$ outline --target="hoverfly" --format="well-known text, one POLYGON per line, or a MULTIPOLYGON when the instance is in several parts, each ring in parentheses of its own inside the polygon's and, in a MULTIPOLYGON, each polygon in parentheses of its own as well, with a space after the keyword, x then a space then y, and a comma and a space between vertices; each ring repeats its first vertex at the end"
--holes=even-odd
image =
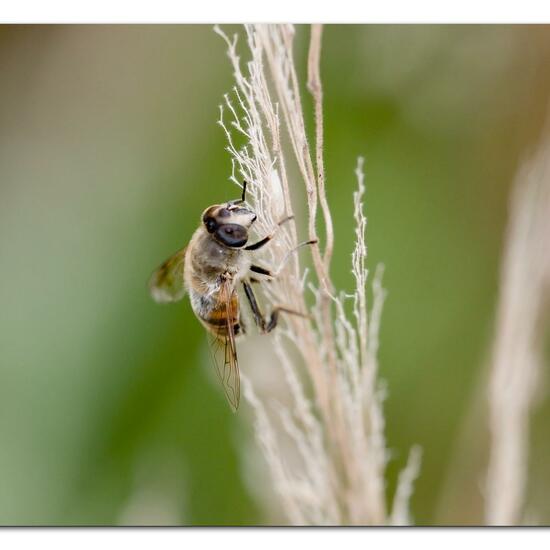
MULTIPOLYGON (((258 216, 245 205, 246 195, 246 182, 243 182, 242 198, 211 206, 203 212, 200 225, 193 235, 188 245, 164 262, 152 275, 149 282, 149 289, 154 300, 163 303, 180 301, 188 291, 193 312, 206 329, 214 335, 213 349, 214 361, 227 398, 234 411, 238 408, 240 396, 240 383, 238 362, 235 338, 246 332, 240 312, 237 286, 241 282, 255 322, 262 333, 268 333, 276 327, 280 311, 303 316, 305 315, 285 307, 275 307, 268 318, 263 315, 250 284, 258 280, 251 274, 257 274, 269 277, 275 276, 270 270, 252 262, 250 253, 263 247, 274 237, 273 233, 248 246, 249 231, 258 216)), ((278 226, 290 220, 291 216, 279 221, 278 226)), ((309 241, 301 244, 312 244, 317 241, 309 241)))

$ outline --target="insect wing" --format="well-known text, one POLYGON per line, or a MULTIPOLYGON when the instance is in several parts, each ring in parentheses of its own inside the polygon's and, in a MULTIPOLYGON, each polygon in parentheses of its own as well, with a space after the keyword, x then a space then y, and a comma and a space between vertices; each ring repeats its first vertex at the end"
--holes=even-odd
POLYGON ((230 283, 226 281, 220 290, 220 300, 223 300, 226 314, 225 318, 226 322, 219 329, 212 344, 212 354, 218 376, 222 384, 227 399, 233 410, 236 411, 239 405, 240 397, 240 379, 234 329, 234 321, 236 318, 236 313, 235 308, 236 300, 233 300, 233 292, 230 283))
POLYGON ((181 300, 185 294, 184 279, 184 270, 186 246, 164 262, 152 275, 149 281, 149 288, 151 295, 156 302, 163 303, 175 302, 181 300))

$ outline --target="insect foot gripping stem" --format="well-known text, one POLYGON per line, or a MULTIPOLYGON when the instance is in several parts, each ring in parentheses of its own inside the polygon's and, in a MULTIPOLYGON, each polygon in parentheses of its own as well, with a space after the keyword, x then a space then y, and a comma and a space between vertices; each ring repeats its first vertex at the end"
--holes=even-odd
POLYGON ((269 320, 265 326, 265 333, 269 333, 277 326, 279 318, 279 314, 282 312, 293 315, 308 319, 312 319, 310 315, 288 308, 284 306, 278 306, 273 309, 269 320))

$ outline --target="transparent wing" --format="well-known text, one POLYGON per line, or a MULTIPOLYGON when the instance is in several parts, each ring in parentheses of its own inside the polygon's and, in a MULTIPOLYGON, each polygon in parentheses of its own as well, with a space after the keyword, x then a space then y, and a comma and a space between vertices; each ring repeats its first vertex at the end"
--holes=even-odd
POLYGON ((234 325, 237 315, 235 309, 237 302, 233 295, 229 281, 222 285, 220 292, 220 299, 225 302, 226 323, 219 328, 218 332, 215 336, 211 348, 217 374, 222 384, 227 399, 233 410, 236 411, 239 405, 240 397, 240 378, 235 338, 234 325))
POLYGON ((184 269, 186 246, 164 262, 151 276, 148 284, 151 295, 156 302, 163 303, 175 302, 181 300, 185 294, 184 281, 184 269))

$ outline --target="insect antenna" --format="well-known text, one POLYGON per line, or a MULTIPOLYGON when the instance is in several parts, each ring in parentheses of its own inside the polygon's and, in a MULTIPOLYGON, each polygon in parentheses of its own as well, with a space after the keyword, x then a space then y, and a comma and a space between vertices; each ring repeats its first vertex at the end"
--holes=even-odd
POLYGON ((245 179, 243 182, 241 198, 230 201, 229 202, 230 205, 237 205, 245 202, 246 200, 247 181, 245 179))

